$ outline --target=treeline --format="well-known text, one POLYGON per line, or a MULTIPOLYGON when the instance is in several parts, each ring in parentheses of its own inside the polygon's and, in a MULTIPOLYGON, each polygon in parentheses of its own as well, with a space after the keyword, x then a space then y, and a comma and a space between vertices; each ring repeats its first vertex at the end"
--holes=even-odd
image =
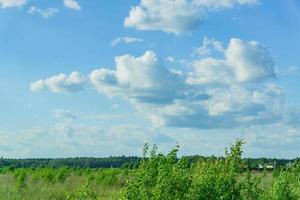
POLYGON ((0 158, 0 168, 48 168, 46 167, 55 168, 67 167, 78 168, 130 168, 132 169, 137 168, 142 158, 136 157, 129 157, 122 156, 118 157, 95 158, 89 157, 67 158, 46 158, 24 159, 14 159, 0 158))
MULTIPOLYGON (((143 158, 134 156, 130 157, 122 156, 111 157, 101 158, 85 157, 71 158, 47 158, 25 159, 14 159, 0 158, 0 168, 44 168, 48 167, 55 168, 67 167, 80 168, 122 168, 135 169, 139 167, 140 162, 143 158)), ((243 158, 243 168, 258 170, 263 168, 267 166, 273 166, 274 169, 284 167, 288 167, 300 159, 287 159, 265 158, 243 158)), ((200 161, 204 161, 214 159, 219 159, 219 157, 212 156, 208 157, 196 155, 192 156, 184 156, 183 159, 190 165, 191 165, 200 161)))

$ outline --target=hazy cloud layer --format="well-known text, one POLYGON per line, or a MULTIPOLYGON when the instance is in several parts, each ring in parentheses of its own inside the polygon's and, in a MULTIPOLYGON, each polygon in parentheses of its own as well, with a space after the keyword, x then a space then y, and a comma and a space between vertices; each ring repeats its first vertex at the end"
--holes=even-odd
POLYGON ((57 157, 92 156, 97 157, 115 155, 141 155, 144 142, 149 142, 160 145, 160 147, 168 149, 176 143, 173 138, 156 130, 150 128, 140 127, 131 124, 123 125, 116 125, 112 126, 108 125, 103 126, 87 124, 77 121, 77 116, 67 110, 56 110, 54 113, 55 117, 62 120, 55 124, 51 124, 49 127, 28 129, 26 130, 14 131, 14 133, 0 131, 0 149, 3 155, 1 156, 18 158, 31 157, 57 157), (68 120, 63 119, 67 117, 68 120), (69 119, 71 116, 72 120, 69 119))
POLYGON ((218 10, 228 8, 232 8, 236 6, 251 5, 257 5, 259 2, 259 0, 193 0, 193 3, 204 8, 211 9, 216 9, 218 10))

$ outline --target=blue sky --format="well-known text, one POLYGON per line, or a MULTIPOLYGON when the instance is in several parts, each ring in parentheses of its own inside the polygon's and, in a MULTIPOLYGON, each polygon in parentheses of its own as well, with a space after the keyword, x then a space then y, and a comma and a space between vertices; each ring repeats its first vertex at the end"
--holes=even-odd
POLYGON ((262 156, 291 158, 299 156, 300 126, 300 59, 300 2, 295 0, 280 1, 256 0, 124 0, 106 1, 60 0, 0 0, 0 156, 9 157, 50 157, 128 155, 140 155, 144 142, 157 143, 162 151, 166 151, 177 143, 181 146, 181 154, 221 155, 225 147, 239 138, 246 139, 245 156, 258 157, 262 156))

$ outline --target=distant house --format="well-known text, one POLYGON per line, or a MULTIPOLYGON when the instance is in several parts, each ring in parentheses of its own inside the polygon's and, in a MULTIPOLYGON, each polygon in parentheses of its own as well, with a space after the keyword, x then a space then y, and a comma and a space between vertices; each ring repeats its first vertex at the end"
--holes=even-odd
POLYGON ((274 165, 273 165, 267 164, 269 165, 265 165, 265 168, 269 170, 273 170, 274 169, 274 165))
POLYGON ((258 167, 258 169, 263 170, 264 169, 269 170, 273 170, 275 168, 274 164, 259 164, 258 167))

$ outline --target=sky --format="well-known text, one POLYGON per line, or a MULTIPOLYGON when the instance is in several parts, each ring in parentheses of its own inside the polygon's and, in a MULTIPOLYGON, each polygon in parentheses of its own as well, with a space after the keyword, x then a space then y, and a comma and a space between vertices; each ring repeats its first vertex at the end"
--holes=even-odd
POLYGON ((166 152, 178 143, 180 147, 180 155, 224 155, 224 149, 238 138, 245 139, 244 157, 263 157, 294 158, 299 156, 300 126, 300 2, 296 0, 273 1, 269 0, 133 0, 95 1, 73 0, 0 0, 0 156, 11 158, 62 157, 73 157, 84 156, 101 157, 113 155, 141 155, 144 143, 157 144, 161 152, 166 152))

